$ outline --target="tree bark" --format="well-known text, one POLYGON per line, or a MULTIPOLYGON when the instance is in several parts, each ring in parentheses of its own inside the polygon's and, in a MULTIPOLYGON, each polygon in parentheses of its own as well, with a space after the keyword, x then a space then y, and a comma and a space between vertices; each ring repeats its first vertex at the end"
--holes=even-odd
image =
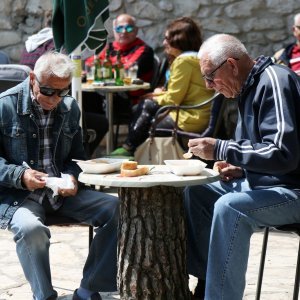
POLYGON ((188 286, 188 276, 186 268, 186 230, 185 226, 182 188, 163 186, 156 186, 148 188, 119 188, 119 194, 121 202, 119 228, 118 261, 118 282, 121 299, 129 300, 173 300, 190 299, 190 294, 188 286))

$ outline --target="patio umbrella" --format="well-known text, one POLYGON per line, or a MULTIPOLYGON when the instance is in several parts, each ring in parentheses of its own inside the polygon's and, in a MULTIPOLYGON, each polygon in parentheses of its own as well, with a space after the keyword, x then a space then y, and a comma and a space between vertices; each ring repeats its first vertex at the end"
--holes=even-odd
POLYGON ((54 40, 56 48, 60 50, 64 49, 67 54, 74 52, 79 46, 83 49, 87 47, 91 50, 100 49, 104 47, 106 42, 107 32, 104 26, 104 22, 108 19, 109 15, 108 4, 108 0, 52 0, 53 6, 53 13, 52 24, 54 40))
POLYGON ((108 0, 52 0, 53 10, 52 23, 53 35, 56 49, 71 55, 72 59, 76 66, 76 68, 72 82, 72 96, 76 98, 80 107, 82 107, 81 84, 81 54, 83 50, 87 48, 98 52, 105 46, 107 38, 107 32, 104 25, 105 21, 109 18, 108 0))

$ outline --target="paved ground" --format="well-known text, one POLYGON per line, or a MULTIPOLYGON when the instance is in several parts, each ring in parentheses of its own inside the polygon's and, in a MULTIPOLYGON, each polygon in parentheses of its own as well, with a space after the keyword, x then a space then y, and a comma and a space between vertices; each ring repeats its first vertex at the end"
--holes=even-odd
MULTIPOLYGON (((59 227, 53 226, 51 229, 52 234, 51 255, 51 262, 53 281, 56 290, 58 291, 60 300, 70 300, 74 289, 77 288, 81 278, 81 272, 84 261, 87 254, 88 244, 88 228, 83 226, 77 226, 59 227)), ((292 299, 292 291, 298 241, 298 237, 290 234, 271 233, 269 243, 265 275, 261 300, 287 300, 292 299)), ((31 300, 32 298, 29 286, 24 277, 15 252, 15 246, 12 240, 12 235, 7 231, 0 230, 0 300, 31 300)), ((255 299, 255 293, 258 265, 260 254, 262 235, 261 233, 255 233, 251 242, 251 247, 249 264, 247 276, 247 284, 244 299, 248 300, 255 299)), ((104 300, 120 299, 117 293, 103 293, 102 295, 104 300)), ((193 277, 190 281, 191 289, 195 283, 193 277)))

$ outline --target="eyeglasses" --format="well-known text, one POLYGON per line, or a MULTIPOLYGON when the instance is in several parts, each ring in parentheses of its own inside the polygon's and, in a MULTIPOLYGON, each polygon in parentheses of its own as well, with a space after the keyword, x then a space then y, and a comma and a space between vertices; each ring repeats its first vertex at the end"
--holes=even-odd
POLYGON ((55 94, 60 97, 64 97, 65 96, 69 93, 70 89, 55 89, 43 86, 42 86, 36 76, 35 79, 37 82, 39 86, 40 92, 43 95, 49 97, 54 95, 55 94))
POLYGON ((227 61, 227 59, 225 60, 216 68, 208 75, 202 75, 202 78, 206 80, 207 82, 212 83, 214 82, 214 79, 216 71, 222 67, 227 61))
POLYGON ((114 28, 114 29, 117 33, 121 33, 125 32, 130 33, 134 31, 135 26, 128 24, 124 25, 119 25, 114 28))

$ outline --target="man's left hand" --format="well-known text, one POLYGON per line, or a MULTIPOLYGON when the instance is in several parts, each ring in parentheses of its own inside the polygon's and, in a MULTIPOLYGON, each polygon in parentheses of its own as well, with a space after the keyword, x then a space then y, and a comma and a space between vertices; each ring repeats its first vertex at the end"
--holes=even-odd
POLYGON ((58 189, 58 194, 63 197, 75 196, 77 194, 78 190, 78 183, 75 177, 71 175, 73 183, 74 183, 74 189, 58 189))

